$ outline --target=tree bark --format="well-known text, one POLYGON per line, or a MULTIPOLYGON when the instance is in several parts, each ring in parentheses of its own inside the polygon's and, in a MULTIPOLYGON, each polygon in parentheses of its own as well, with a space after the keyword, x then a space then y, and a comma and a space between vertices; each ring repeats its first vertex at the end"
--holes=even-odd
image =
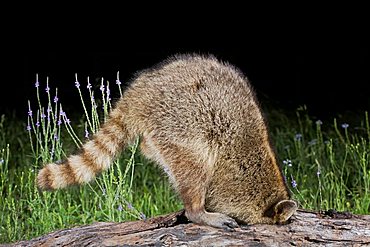
POLYGON ((355 215, 348 213, 340 213, 333 210, 322 212, 313 212, 305 210, 298 210, 289 224, 281 225, 247 225, 237 229, 233 232, 228 232, 215 228, 193 224, 188 222, 182 211, 141 221, 118 223, 108 223, 100 222, 89 225, 56 231, 29 241, 22 241, 8 246, 270 246, 370 246, 370 215, 355 215))

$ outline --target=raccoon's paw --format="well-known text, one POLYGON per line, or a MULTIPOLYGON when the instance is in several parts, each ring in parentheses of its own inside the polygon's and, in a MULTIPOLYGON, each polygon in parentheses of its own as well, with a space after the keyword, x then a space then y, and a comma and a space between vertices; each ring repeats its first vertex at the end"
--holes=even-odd
POLYGON ((212 213, 204 211, 203 212, 195 213, 186 213, 187 218, 191 221, 198 224, 211 226, 216 228, 220 228, 225 230, 228 231, 236 231, 233 229, 239 227, 239 226, 236 221, 232 218, 226 215, 219 213, 212 213))

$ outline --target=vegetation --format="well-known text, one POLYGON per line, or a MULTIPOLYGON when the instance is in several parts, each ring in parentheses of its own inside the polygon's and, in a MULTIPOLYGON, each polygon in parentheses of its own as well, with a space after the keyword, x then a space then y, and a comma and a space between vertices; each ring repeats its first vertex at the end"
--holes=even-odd
MULTIPOLYGON (((52 192, 40 192, 34 183, 37 173, 43 163, 64 159, 68 153, 72 153, 87 139, 99 129, 100 123, 104 121, 111 108, 109 83, 102 81, 97 94, 92 88, 91 84, 87 81, 87 90, 81 90, 76 76, 75 86, 81 98, 81 108, 84 113, 83 117, 74 117, 70 120, 59 102, 57 91, 52 95, 47 81, 44 94, 37 79, 35 84, 37 97, 37 102, 29 102, 27 122, 2 116, 0 122, 0 242, 12 242, 23 239, 29 239, 57 229, 100 221, 124 221, 149 217, 170 212, 182 208, 182 204, 159 169, 138 153, 138 141, 131 146, 115 161, 110 170, 98 177, 94 183, 52 192)), ((306 107, 299 107, 294 118, 289 118, 282 112, 268 111, 267 115, 274 144, 287 182, 295 198, 302 208, 320 210, 335 209, 339 211, 348 211, 359 214, 369 214, 370 207, 370 131, 368 114, 365 112, 362 120, 352 124, 340 123, 335 119, 331 123, 318 120, 308 115, 306 107)), ((122 94, 121 83, 117 78, 118 93, 122 94)))

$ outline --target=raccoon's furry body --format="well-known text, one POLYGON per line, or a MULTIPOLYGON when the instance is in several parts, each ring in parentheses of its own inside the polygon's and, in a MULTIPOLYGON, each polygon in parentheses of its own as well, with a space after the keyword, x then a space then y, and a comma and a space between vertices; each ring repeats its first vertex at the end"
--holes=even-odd
POLYGON ((296 203, 290 200, 290 196, 269 141, 267 128, 252 89, 247 79, 238 69, 211 56, 183 55, 172 58, 153 68, 139 73, 111 112, 108 120, 89 142, 85 143, 80 154, 71 156, 62 164, 48 164, 38 174, 38 185, 43 189, 58 189, 74 184, 79 184, 91 181, 99 172, 108 169, 114 158, 129 143, 139 136, 141 137, 141 150, 144 155, 160 164, 164 169, 184 202, 187 217, 194 222, 227 229, 236 227, 238 223, 283 223, 296 211, 296 203))

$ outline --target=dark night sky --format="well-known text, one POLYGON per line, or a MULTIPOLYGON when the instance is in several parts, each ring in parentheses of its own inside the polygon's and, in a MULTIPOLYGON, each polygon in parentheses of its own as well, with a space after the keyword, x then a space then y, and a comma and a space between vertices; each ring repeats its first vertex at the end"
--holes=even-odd
POLYGON ((43 90, 48 75, 51 88, 58 87, 60 99, 66 107, 73 107, 80 98, 74 86, 74 74, 78 73, 80 84, 85 85, 87 75, 94 84, 92 79, 102 77, 109 80, 112 85, 115 81, 116 74, 119 70, 121 81, 128 81, 136 71, 147 68, 176 53, 196 52, 205 54, 210 53, 223 60, 228 61, 241 69, 251 81, 262 103, 270 107, 280 107, 292 110, 305 103, 311 113, 320 116, 327 116, 347 112, 359 112, 370 109, 369 50, 367 44, 345 43, 335 43, 328 42, 321 44, 284 44, 266 45, 262 44, 245 47, 233 47, 227 46, 216 48, 129 48, 112 52, 103 52, 87 51, 79 52, 71 51, 65 52, 32 50, 10 54, 10 64, 14 73, 3 86, 1 90, 0 113, 7 112, 15 110, 19 116, 24 117, 27 111, 27 100, 31 98, 35 104, 35 74, 39 73, 39 81, 43 90))

